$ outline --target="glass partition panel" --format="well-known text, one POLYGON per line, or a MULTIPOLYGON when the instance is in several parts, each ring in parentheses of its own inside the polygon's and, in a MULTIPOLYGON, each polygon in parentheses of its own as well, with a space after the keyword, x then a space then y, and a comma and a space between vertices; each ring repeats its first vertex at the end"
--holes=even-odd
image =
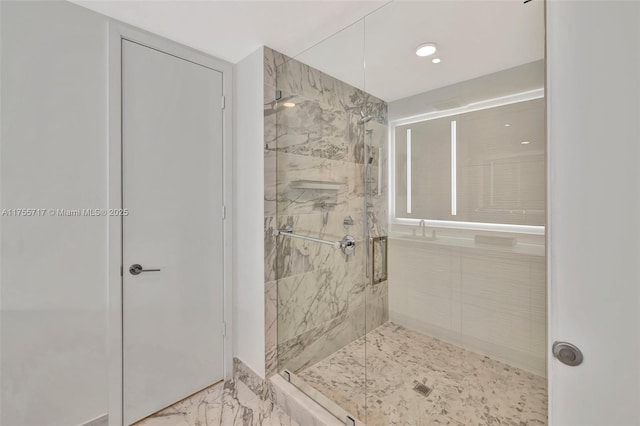
POLYGON ((344 423, 348 415, 361 425, 365 416, 365 372, 364 345, 358 343, 365 333, 367 242, 365 236, 365 164, 368 153, 365 147, 367 94, 363 90, 363 24, 362 20, 293 58, 281 56, 275 68, 274 107, 274 142, 269 148, 276 160, 275 187, 276 210, 274 219, 277 302, 277 352, 278 372, 344 423))
POLYGON ((544 32, 543 3, 471 2, 424 2, 389 2, 347 29, 293 58, 281 56, 275 62, 273 114, 264 120, 274 136, 266 151, 277 163, 272 197, 277 203, 266 225, 275 231, 274 280, 277 293, 277 369, 296 386, 343 421, 353 418, 357 424, 390 425, 513 423, 546 423, 546 356, 545 203, 544 32), (437 49, 430 57, 416 57, 416 46, 432 41, 437 49))
MULTIPOLYGON (((392 1, 365 18, 365 91, 383 100, 387 110, 389 173, 388 185, 389 227, 375 237, 386 235, 387 273, 385 282, 372 286, 368 314, 376 312, 373 307, 384 303, 384 321, 367 321, 365 338, 366 366, 366 425, 497 424, 547 424, 546 374, 546 271, 545 242, 546 159, 544 77, 544 2, 441 1, 415 2, 392 1), (417 56, 418 46, 431 45, 431 55, 417 56)), ((368 211, 376 211, 376 193, 367 195, 368 211)), ((374 270, 382 265, 379 254, 373 251, 374 270)))

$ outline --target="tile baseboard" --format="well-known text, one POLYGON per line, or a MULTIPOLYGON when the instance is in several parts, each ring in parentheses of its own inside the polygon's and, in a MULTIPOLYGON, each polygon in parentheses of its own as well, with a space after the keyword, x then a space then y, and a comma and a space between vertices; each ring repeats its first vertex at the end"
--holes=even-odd
POLYGON ((262 399, 266 399, 268 387, 266 385, 266 381, 257 374, 240 359, 234 357, 233 362, 233 376, 234 380, 243 382, 252 392, 262 399))

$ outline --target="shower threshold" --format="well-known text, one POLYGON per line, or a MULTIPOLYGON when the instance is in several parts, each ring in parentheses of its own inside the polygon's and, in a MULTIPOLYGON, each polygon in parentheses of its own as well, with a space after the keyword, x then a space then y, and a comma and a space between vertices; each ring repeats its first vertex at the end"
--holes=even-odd
POLYGON ((349 426, 365 426, 365 423, 352 414, 347 411, 341 406, 301 378, 288 370, 284 370, 281 374, 284 378, 286 380, 295 386, 301 391, 320 405, 332 415, 342 424, 349 426))

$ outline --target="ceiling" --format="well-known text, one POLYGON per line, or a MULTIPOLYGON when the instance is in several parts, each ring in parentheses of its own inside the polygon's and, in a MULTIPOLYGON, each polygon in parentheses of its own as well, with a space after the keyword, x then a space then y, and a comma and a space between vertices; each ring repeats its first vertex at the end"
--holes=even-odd
POLYGON ((539 60, 544 57, 544 2, 536 1, 525 4, 518 0, 489 1, 485 0, 394 1, 367 16, 362 23, 355 24, 299 56, 302 61, 322 70, 389 102, 539 60), (431 57, 417 57, 415 48, 423 42, 436 42, 439 50, 431 57), (438 65, 431 62, 432 57, 439 57, 441 61, 438 65), (364 73, 362 63, 367 63, 364 73))
POLYGON ((202 51, 232 63, 237 63, 261 46, 265 45, 292 56, 319 42, 385 4, 389 0, 338 1, 322 0, 253 1, 237 0, 220 1, 216 0, 137 0, 133 1, 109 0, 69 0, 79 5, 202 51))
POLYGON ((253 1, 236 0, 232 1, 141 0, 135 1, 71 0, 76 3, 119 20, 171 39, 235 64, 263 44, 304 62, 387 101, 393 101, 544 58, 544 3, 537 0, 524 4, 519 0, 461 0, 331 1, 321 0, 253 1), (430 57, 421 59, 415 55, 415 48, 420 42, 436 42, 441 63, 433 64, 430 57))

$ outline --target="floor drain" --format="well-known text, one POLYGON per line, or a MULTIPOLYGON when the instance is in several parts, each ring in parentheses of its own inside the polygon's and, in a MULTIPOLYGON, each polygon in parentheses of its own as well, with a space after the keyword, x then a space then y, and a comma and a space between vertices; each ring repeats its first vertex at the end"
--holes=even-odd
POLYGON ((429 387, 421 383, 416 381, 413 390, 414 390, 423 396, 426 397, 432 392, 432 388, 429 387))

